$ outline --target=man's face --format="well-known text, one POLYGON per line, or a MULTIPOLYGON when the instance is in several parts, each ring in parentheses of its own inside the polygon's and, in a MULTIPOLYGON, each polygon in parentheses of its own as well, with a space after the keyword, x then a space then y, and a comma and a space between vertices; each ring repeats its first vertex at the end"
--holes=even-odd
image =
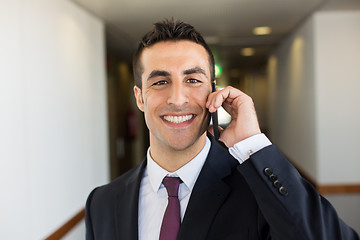
POLYGON ((150 132, 150 142, 151 148, 155 148, 167 150, 178 151, 185 150, 201 142, 205 143, 206 133, 210 117, 205 105, 208 96, 211 91, 209 57, 205 49, 200 45, 190 41, 181 40, 174 42, 159 42, 145 49, 142 54, 140 60, 143 67, 142 82, 142 91, 137 87, 133 88, 139 109, 144 112, 146 124, 150 132))

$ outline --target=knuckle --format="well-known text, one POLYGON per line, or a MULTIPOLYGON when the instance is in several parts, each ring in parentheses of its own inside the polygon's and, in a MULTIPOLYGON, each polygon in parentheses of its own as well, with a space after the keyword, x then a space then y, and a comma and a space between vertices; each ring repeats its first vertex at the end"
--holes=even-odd
POLYGON ((235 88, 231 86, 228 86, 224 89, 231 90, 235 88))

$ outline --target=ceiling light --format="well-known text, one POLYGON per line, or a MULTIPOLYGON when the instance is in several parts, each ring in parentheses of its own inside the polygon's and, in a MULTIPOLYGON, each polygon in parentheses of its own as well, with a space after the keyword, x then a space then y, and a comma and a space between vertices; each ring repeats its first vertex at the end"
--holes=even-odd
POLYGON ((271 33, 271 28, 266 26, 261 26, 263 27, 255 27, 253 30, 253 34, 258 35, 266 35, 271 33))
POLYGON ((255 52, 254 48, 244 48, 241 50, 241 54, 244 56, 252 56, 256 53, 255 52))

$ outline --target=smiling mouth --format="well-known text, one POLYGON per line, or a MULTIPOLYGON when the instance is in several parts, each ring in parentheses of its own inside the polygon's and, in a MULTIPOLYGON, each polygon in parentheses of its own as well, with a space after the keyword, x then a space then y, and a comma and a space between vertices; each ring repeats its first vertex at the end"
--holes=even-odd
POLYGON ((187 121, 193 118, 195 116, 192 114, 188 114, 190 115, 176 116, 164 116, 163 119, 169 122, 174 123, 182 123, 187 121))

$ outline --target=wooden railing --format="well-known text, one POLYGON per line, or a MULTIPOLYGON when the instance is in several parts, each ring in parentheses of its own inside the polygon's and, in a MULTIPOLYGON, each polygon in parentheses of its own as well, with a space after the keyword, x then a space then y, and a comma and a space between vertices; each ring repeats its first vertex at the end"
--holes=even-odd
POLYGON ((315 186, 318 192, 323 195, 330 194, 359 194, 360 192, 360 184, 340 184, 338 185, 321 185, 315 186))
POLYGON ((68 232, 72 230, 80 221, 82 221, 85 215, 85 209, 83 209, 80 211, 73 217, 57 230, 45 239, 46 240, 58 240, 65 236, 68 232))
POLYGON ((290 161, 296 168, 299 172, 303 178, 310 182, 317 190, 321 195, 332 194, 355 194, 355 193, 359 194, 360 192, 360 184, 319 184, 317 183, 307 174, 292 161, 290 159, 290 161))

